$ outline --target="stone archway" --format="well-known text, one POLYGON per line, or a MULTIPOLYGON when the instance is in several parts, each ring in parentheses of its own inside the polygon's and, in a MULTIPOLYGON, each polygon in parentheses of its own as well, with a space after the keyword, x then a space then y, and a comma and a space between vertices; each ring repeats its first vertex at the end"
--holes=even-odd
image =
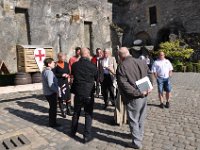
POLYGON ((151 45, 152 43, 151 44, 151 39, 150 35, 146 32, 144 31, 140 31, 142 32, 137 32, 139 33, 135 34, 135 40, 139 39, 142 40, 143 45, 151 45))
POLYGON ((170 36, 171 34, 175 35, 179 37, 181 37, 181 36, 185 31, 185 29, 183 25, 180 20, 176 20, 174 21, 169 23, 158 31, 157 34, 156 47, 155 45, 156 49, 155 47, 156 50, 158 48, 160 43, 163 42, 169 41, 170 40, 170 36))
POLYGON ((157 34, 157 43, 159 43, 169 41, 170 29, 168 28, 163 28, 159 30, 157 34))

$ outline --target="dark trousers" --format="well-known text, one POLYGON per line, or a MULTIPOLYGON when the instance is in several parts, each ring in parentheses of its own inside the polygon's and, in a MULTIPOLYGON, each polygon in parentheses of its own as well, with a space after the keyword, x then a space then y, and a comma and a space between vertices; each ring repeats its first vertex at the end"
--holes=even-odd
POLYGON ((101 91, 102 93, 102 87, 100 82, 96 82, 96 94, 99 98, 100 92, 101 91))
POLYGON ((56 124, 56 120, 57 110, 57 94, 55 93, 51 95, 45 95, 46 98, 49 104, 49 108, 50 106, 49 111, 49 126, 52 126, 56 124))
POLYGON ((108 92, 110 92, 110 96, 112 104, 114 104, 114 89, 113 82, 109 73, 108 75, 106 74, 104 74, 104 79, 102 85, 103 95, 105 104, 108 105, 108 101, 109 103, 108 98, 108 92))
POLYGON ((94 97, 95 96, 90 97, 86 97, 75 95, 74 100, 74 112, 72 120, 72 124, 71 131, 74 135, 77 132, 78 126, 79 117, 81 112, 81 108, 84 107, 85 117, 85 122, 84 137, 90 137, 91 135, 92 122, 93 114, 94 97))

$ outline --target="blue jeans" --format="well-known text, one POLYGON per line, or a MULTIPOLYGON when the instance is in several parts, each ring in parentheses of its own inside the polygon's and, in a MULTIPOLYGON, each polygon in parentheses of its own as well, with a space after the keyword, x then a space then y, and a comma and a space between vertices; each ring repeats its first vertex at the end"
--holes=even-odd
POLYGON ((158 91, 159 93, 163 93, 163 91, 170 92, 171 92, 172 87, 171 86, 170 80, 171 79, 167 78, 158 77, 157 79, 158 91))

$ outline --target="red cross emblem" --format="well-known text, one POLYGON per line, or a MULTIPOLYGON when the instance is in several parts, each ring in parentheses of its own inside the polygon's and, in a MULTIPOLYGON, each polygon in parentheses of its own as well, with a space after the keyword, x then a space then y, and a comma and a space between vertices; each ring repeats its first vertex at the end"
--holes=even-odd
POLYGON ((45 57, 45 54, 42 54, 42 50, 38 50, 39 54, 36 54, 35 57, 39 57, 39 61, 42 61, 42 58, 45 57))

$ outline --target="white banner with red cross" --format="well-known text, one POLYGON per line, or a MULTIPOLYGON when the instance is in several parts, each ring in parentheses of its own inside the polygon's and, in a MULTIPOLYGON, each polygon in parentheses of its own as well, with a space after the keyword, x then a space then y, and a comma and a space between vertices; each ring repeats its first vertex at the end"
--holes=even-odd
POLYGON ((46 53, 45 49, 41 48, 36 48, 34 51, 34 57, 39 68, 40 72, 42 72, 43 71, 44 61, 46 57, 46 53))

